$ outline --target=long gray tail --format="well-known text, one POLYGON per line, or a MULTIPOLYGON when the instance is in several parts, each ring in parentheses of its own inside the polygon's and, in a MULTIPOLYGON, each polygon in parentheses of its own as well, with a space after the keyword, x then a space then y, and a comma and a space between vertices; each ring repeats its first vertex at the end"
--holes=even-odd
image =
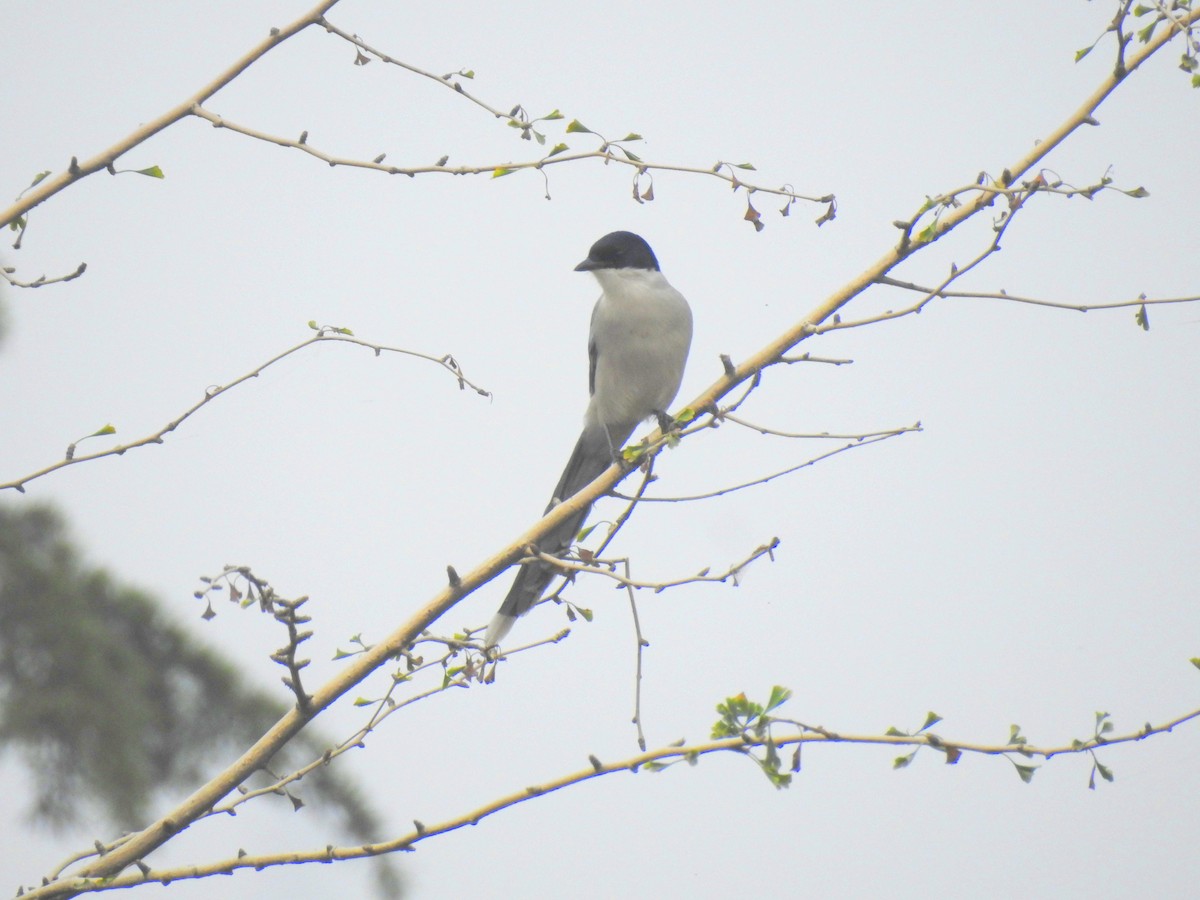
MULTIPOLYGON (((546 509, 546 514, 559 503, 571 497, 594 480, 612 464, 615 451, 620 449, 635 425, 612 427, 585 427, 546 509)), ((492 647, 506 636, 517 618, 525 614, 538 601, 558 570, 550 564, 540 561, 521 565, 506 597, 489 626, 485 639, 485 646, 492 647)), ((539 550, 559 557, 568 551, 590 511, 590 506, 582 509, 564 521, 540 541, 539 550)))

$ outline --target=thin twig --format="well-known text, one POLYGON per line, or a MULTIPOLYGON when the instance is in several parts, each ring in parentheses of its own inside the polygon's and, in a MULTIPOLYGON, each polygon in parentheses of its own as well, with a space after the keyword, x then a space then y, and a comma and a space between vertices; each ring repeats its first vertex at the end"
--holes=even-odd
MULTIPOLYGON (((85 455, 75 455, 73 442, 64 458, 20 478, 0 484, 0 490, 11 489, 24 493, 26 484, 62 468, 110 456, 119 456, 132 449, 154 444, 163 444, 166 436, 215 399, 249 380, 257 377, 268 368, 293 354, 319 343, 338 342, 354 344, 373 350, 377 356, 385 352, 400 354, 430 361, 449 371, 459 383, 460 389, 470 388, 480 395, 491 397, 490 393, 467 379, 456 360, 450 355, 434 356, 406 349, 376 344, 345 334, 331 333, 321 328, 316 335, 282 352, 225 385, 209 387, 202 398, 154 433, 134 441, 85 455)), ((101 431, 106 434, 116 433, 108 426, 101 431)))
POLYGON ((497 118, 504 119, 518 127, 525 128, 532 123, 527 117, 521 117, 522 110, 520 106, 507 113, 490 105, 465 89, 460 79, 474 77, 461 72, 451 73, 440 76, 409 63, 391 56, 369 45, 356 35, 350 34, 334 25, 325 18, 321 24, 329 34, 333 34, 364 52, 386 64, 396 66, 409 72, 428 79, 451 90, 463 98, 485 110, 497 118))
POLYGON ((630 565, 628 559, 622 561, 625 575, 625 586, 630 606, 636 644, 635 689, 635 706, 633 720, 637 733, 637 742, 640 750, 646 751, 646 743, 641 712, 641 692, 643 677, 643 662, 645 648, 649 646, 642 632, 633 585, 630 575, 630 565))
POLYGON ((276 601, 277 608, 274 612, 274 618, 286 627, 288 634, 288 644, 271 654, 270 658, 275 662, 286 667, 289 674, 282 679, 284 684, 292 691, 296 699, 297 709, 303 714, 311 714, 311 696, 304 691, 301 675, 302 670, 310 664, 310 660, 297 659, 296 655, 300 645, 311 638, 314 633, 310 630, 301 631, 299 627, 308 624, 312 617, 300 614, 299 610, 301 606, 308 602, 309 597, 305 596, 292 600, 280 599, 276 601))
POLYGON ((1195 303, 1200 302, 1200 295, 1168 298, 1149 298, 1143 295, 1135 299, 1081 304, 1012 294, 1004 290, 993 292, 971 291, 947 291, 889 278, 882 282, 888 286, 949 299, 992 299, 1072 311, 1084 312, 1145 306, 1195 303))
POLYGON ((65 275, 50 277, 43 275, 29 282, 22 281, 14 277, 15 269, 7 266, 0 269, 0 275, 11 287, 34 289, 48 285, 68 282, 82 276, 87 268, 86 262, 81 262, 74 272, 65 275))
POLYGON ((802 463, 750 481, 700 494, 667 496, 652 496, 643 498, 642 502, 655 503, 668 503, 685 502, 714 498, 768 483, 779 478, 812 466, 827 459, 840 454, 909 433, 921 431, 920 423, 916 425, 882 433, 853 442, 811 458, 802 463))
POLYGON ((807 196, 785 188, 771 188, 742 181, 721 170, 626 158, 611 151, 615 143, 601 139, 602 148, 588 151, 561 152, 524 161, 508 161, 466 165, 439 164, 411 166, 398 166, 383 162, 382 156, 369 160, 336 155, 320 149, 311 143, 306 132, 296 139, 273 134, 236 123, 197 104, 191 111, 197 117, 208 121, 215 127, 278 146, 299 150, 333 167, 345 167, 376 171, 386 174, 412 177, 431 174, 462 176, 467 175, 484 175, 495 178, 498 172, 508 174, 523 170, 543 171, 547 168, 592 159, 608 164, 615 163, 643 171, 668 171, 716 178, 729 184, 736 184, 750 191, 780 196, 793 200, 820 203, 831 202, 830 196, 807 196))
POLYGON ((761 434, 793 439, 831 439, 861 441, 877 437, 889 437, 901 433, 922 430, 920 422, 910 426, 882 431, 853 434, 847 434, 824 432, 817 433, 799 432, 787 432, 769 428, 729 414, 725 414, 721 417, 723 421, 729 421, 755 431, 761 434))
POLYGON ((740 562, 731 565, 721 573, 713 574, 707 567, 695 575, 667 581, 652 582, 635 580, 616 573, 615 566, 624 562, 628 574, 628 560, 596 560, 592 562, 578 562, 553 556, 540 552, 531 558, 550 564, 571 575, 583 573, 603 576, 615 581, 621 586, 630 590, 650 590, 657 594, 669 589, 689 584, 706 583, 724 583, 732 579, 736 583, 739 576, 751 563, 764 556, 774 559, 774 550, 778 548, 780 541, 778 537, 773 537, 769 542, 759 546, 740 562))

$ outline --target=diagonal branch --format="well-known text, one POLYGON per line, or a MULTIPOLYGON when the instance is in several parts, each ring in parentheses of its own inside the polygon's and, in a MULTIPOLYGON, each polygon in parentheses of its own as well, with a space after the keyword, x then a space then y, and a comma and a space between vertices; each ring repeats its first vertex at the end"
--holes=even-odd
POLYGON ((82 161, 73 156, 67 170, 42 180, 37 186, 8 208, 0 211, 0 228, 7 226, 38 205, 78 181, 97 172, 110 169, 115 161, 131 149, 192 113, 193 107, 207 100, 273 49, 306 28, 319 22, 325 13, 336 4, 339 0, 322 0, 315 7, 285 27, 271 29, 269 36, 254 47, 193 95, 132 132, 110 147, 82 161))

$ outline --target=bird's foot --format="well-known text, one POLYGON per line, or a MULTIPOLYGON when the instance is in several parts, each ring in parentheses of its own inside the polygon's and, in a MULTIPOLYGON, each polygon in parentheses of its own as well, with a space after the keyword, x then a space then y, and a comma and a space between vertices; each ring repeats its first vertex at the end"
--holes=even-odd
POLYGON ((661 432, 666 435, 677 429, 678 426, 676 420, 669 414, 660 410, 654 410, 653 414, 657 421, 658 426, 661 432))

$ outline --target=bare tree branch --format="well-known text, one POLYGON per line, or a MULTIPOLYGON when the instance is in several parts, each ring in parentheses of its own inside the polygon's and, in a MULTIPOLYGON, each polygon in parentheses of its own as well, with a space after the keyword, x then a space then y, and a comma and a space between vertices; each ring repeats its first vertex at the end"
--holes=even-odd
MULTIPOLYGON (((450 372, 458 381, 460 389, 470 388, 481 396, 491 396, 489 392, 467 379, 456 360, 448 354, 438 357, 407 349, 375 344, 352 336, 344 330, 321 327, 316 335, 277 355, 225 385, 214 386, 207 389, 203 397, 177 417, 152 434, 131 442, 81 456, 74 453, 78 441, 71 443, 63 459, 15 480, 0 483, 0 490, 11 489, 24 493, 26 484, 62 468, 110 456, 119 456, 131 449, 164 442, 165 436, 172 432, 202 408, 220 396, 249 380, 255 378, 268 368, 293 354, 319 343, 340 342, 358 345, 373 350, 377 356, 385 352, 406 355, 433 362, 450 372)), ((116 433, 112 426, 106 426, 89 437, 116 433)))
POLYGON ((666 496, 652 496, 643 498, 641 502, 660 503, 686 502, 713 498, 768 483, 776 479, 812 466, 831 457, 905 434, 922 431, 922 427, 918 424, 864 437, 856 437, 853 442, 811 458, 802 463, 753 480, 699 494, 666 496))
POLYGON ((1200 295, 1168 298, 1150 298, 1143 295, 1133 299, 1087 303, 1078 303, 1012 294, 1002 289, 994 292, 976 291, 946 291, 909 282, 887 279, 884 284, 934 297, 953 299, 992 299, 1057 309, 1084 312, 1157 305, 1188 304, 1200 302, 1200 295))
POLYGON ((628 560, 613 560, 595 559, 589 562, 578 562, 539 552, 530 557, 529 561, 539 560, 552 565, 564 572, 576 574, 583 573, 603 576, 613 580, 623 587, 633 590, 650 590, 657 594, 671 588, 689 584, 704 583, 724 583, 732 579, 736 585, 739 574, 757 559, 766 556, 774 560, 774 551, 779 547, 780 539, 774 536, 770 541, 759 546, 741 561, 731 565, 721 572, 713 574, 709 568, 705 568, 695 575, 664 581, 639 581, 629 577, 628 560), (626 574, 619 574, 615 569, 621 564, 626 574))
POLYGON ((907 431, 918 431, 922 429, 920 423, 898 429, 894 429, 856 434, 847 434, 824 432, 787 432, 769 428, 729 414, 721 415, 721 421, 729 421, 755 431, 761 434, 793 439, 831 439, 861 441, 877 437, 888 437, 907 431))
POLYGON ((713 177, 752 193, 759 192, 783 197, 789 200, 829 204, 834 201, 831 195, 818 197, 800 194, 788 188, 771 188, 749 183, 723 170, 725 163, 709 169, 657 162, 617 155, 612 148, 621 149, 618 142, 601 141, 602 146, 597 150, 570 152, 563 150, 531 160, 517 162, 509 161, 467 165, 449 165, 444 162, 421 166, 400 166, 383 163, 386 153, 369 160, 335 155, 311 145, 307 131, 295 139, 267 133, 229 120, 197 104, 192 111, 194 115, 209 122, 216 128, 226 129, 256 140, 301 151, 333 167, 341 166, 376 171, 386 174, 412 177, 429 174, 498 176, 525 170, 543 171, 550 167, 592 159, 631 167, 639 174, 655 171, 665 171, 713 177))
POLYGON ((43 275, 29 282, 25 282, 15 278, 15 268, 6 266, 0 269, 0 276, 11 286, 18 288, 37 288, 52 284, 68 282, 82 276, 87 268, 87 263, 80 263, 76 270, 66 275, 51 277, 43 275))
POLYGON ((207 100, 273 49, 306 28, 318 22, 339 0, 322 0, 316 6, 285 27, 272 29, 268 36, 193 95, 129 134, 108 148, 81 162, 74 156, 65 171, 44 179, 9 207, 0 211, 0 227, 6 227, 60 191, 90 175, 103 170, 111 170, 116 160, 133 148, 192 113, 193 107, 207 100))
POLYGON ((488 817, 544 795, 615 773, 637 773, 643 769, 660 769, 681 761, 694 763, 704 756, 726 753, 744 755, 755 748, 769 750, 812 743, 855 744, 918 748, 928 747, 945 754, 946 762, 956 762, 963 753, 1023 760, 1094 753, 1099 748, 1140 741, 1160 735, 1200 717, 1199 708, 1157 726, 1149 726, 1121 736, 1100 737, 1058 746, 1038 746, 1027 744, 991 744, 943 739, 931 733, 867 735, 842 734, 823 728, 802 726, 797 734, 759 737, 749 734, 710 742, 663 747, 608 764, 591 755, 589 766, 499 798, 465 813, 430 825, 416 820, 413 831, 391 840, 370 844, 250 856, 241 851, 234 857, 210 863, 155 870, 144 864, 139 870, 110 878, 79 876, 66 878, 23 893, 23 900, 46 900, 85 893, 124 889, 147 883, 162 884, 226 874, 239 870, 367 858, 412 849, 421 842, 480 822, 488 817))

